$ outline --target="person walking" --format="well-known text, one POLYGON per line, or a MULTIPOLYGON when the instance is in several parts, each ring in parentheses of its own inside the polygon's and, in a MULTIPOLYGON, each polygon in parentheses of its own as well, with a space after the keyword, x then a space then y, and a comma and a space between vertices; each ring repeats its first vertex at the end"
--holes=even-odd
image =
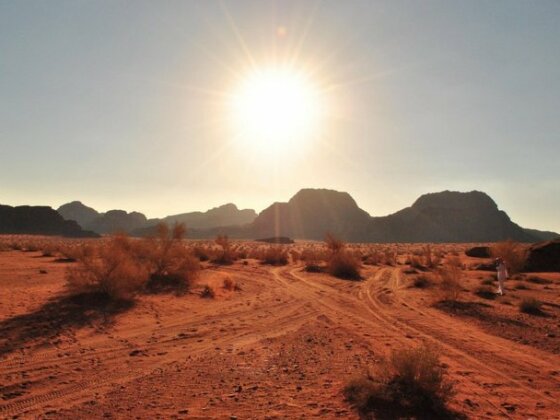
POLYGON ((508 278, 508 273, 506 264, 502 257, 498 257, 500 258, 496 258, 496 265, 498 285, 498 292, 496 292, 500 295, 503 295, 505 289, 504 285, 504 281, 508 278))

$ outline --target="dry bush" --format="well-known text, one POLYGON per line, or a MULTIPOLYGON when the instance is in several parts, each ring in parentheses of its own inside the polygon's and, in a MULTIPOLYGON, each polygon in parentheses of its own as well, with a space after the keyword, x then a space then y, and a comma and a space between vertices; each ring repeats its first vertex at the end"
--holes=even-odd
POLYGON ((275 266, 288 264, 288 257, 287 250, 279 246, 269 246, 264 253, 261 260, 261 264, 275 265, 275 266))
POLYGON ((414 278, 412 283, 413 287, 418 288, 426 288, 431 286, 433 282, 432 278, 429 276, 425 274, 420 274, 414 278))
POLYGON ((462 275, 462 271, 460 267, 452 262, 446 264, 438 270, 438 274, 440 279, 440 288, 444 295, 444 299, 453 302, 458 300, 462 291, 461 281, 462 275))
POLYGON ((341 240, 337 238, 332 234, 331 233, 327 233, 325 237, 325 243, 328 249, 331 253, 337 253, 343 250, 346 246, 346 244, 341 240))
POLYGON ((546 279, 536 276, 531 276, 526 279, 527 283, 528 282, 541 285, 546 285, 554 283, 550 280, 546 279))
POLYGON ((407 260, 408 264, 412 267, 420 270, 424 270, 425 268, 422 262, 422 260, 420 256, 414 255, 410 255, 407 260))
POLYGON ((496 293, 494 289, 488 286, 483 285, 477 288, 474 293, 478 296, 485 299, 494 300, 496 297, 496 293))
POLYGON ((149 269, 146 264, 136 258, 127 248, 129 244, 127 239, 120 237, 115 237, 106 244, 84 247, 80 252, 75 254, 78 262, 77 266, 69 269, 66 275, 67 287, 74 294, 93 293, 101 293, 114 300, 130 300, 135 293, 141 289, 149 278, 149 269))
POLYGON ((229 277, 225 277, 223 281, 223 288, 227 290, 231 291, 235 289, 235 284, 233 280, 229 277))
POLYGON ((317 249, 307 248, 302 251, 300 258, 305 264, 305 271, 310 272, 322 272, 321 264, 324 260, 324 257, 317 249))
POLYGON ((174 289, 178 291, 184 291, 188 289, 196 278, 200 269, 199 259, 194 256, 192 252, 183 245, 182 240, 186 230, 184 224, 175 224, 171 230, 165 223, 158 225, 156 236, 139 242, 131 248, 131 252, 140 259, 146 262, 150 270, 150 279, 147 285, 148 289, 155 291, 174 289))
POLYGON ((344 279, 355 280, 361 279, 360 268, 360 261, 345 250, 340 251, 332 254, 329 259, 327 267, 328 271, 332 276, 344 279))
POLYGON ((332 234, 327 234, 325 241, 330 254, 328 257, 327 266, 327 270, 332 276, 344 279, 357 280, 361 279, 360 270, 360 259, 355 257, 352 252, 346 249, 346 244, 342 241, 336 238, 332 234))
POLYGON ((204 285, 201 293, 201 297, 204 298, 208 298, 212 299, 215 298, 215 292, 213 288, 209 285, 204 285))
POLYGON ((493 244, 490 248, 490 255, 494 258, 500 257, 504 259, 508 270, 508 274, 511 276, 522 271, 526 264, 528 255, 526 246, 508 239, 507 241, 500 242, 493 244))
POLYGON ((231 247, 231 244, 227 235, 218 235, 215 240, 215 243, 221 248, 215 257, 211 259, 212 263, 223 265, 231 265, 235 260, 234 252, 231 247))
POLYGON ((493 286, 495 283, 495 279, 491 278, 488 278, 481 281, 481 285, 489 286, 493 286))
POLYGON ((200 245, 197 245, 192 248, 193 250, 193 255, 197 258, 198 258, 200 262, 207 261, 210 259, 211 254, 208 248, 200 245))
POLYGON ((449 414, 445 405, 454 394, 452 383, 445 378, 445 372, 439 361, 439 353, 432 348, 425 345, 415 348, 409 348, 393 351, 389 359, 383 362, 377 378, 370 375, 352 380, 343 390, 345 397, 359 409, 362 414, 367 414, 378 410, 382 412, 389 410, 394 417, 409 416, 419 416, 437 417, 449 414))
POLYGON ((542 306, 542 302, 536 299, 531 297, 526 297, 528 298, 523 298, 519 304, 519 308, 521 312, 534 315, 543 315, 542 306))

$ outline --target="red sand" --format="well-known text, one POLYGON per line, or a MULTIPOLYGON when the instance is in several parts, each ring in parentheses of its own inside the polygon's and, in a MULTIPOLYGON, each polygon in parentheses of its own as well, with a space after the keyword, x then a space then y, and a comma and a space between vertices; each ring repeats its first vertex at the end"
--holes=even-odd
POLYGON ((140 296, 134 307, 102 311, 94 306, 85 309, 63 298, 65 269, 71 264, 59 263, 36 252, 5 251, 0 254, 0 418, 210 418, 358 418, 357 412, 344 400, 341 390, 351 377, 374 367, 392 349, 424 343, 438 346, 457 393, 449 407, 471 418, 559 418, 560 408, 560 274, 539 274, 551 284, 525 283, 531 290, 513 290, 516 281, 507 281, 507 295, 494 300, 483 299, 472 293, 490 273, 467 271, 461 309, 452 313, 434 306, 436 291, 409 287, 411 276, 403 273, 404 266, 364 267, 362 283, 339 280, 323 274, 307 274, 299 264, 271 269, 251 260, 247 266, 238 263, 229 267, 209 267, 202 272, 200 284, 210 283, 219 290, 216 299, 201 299, 198 287, 184 297, 165 295, 140 296), (544 300, 546 316, 521 315, 516 305, 525 294, 544 300), (220 288, 224 278, 229 276, 242 290, 229 292, 220 288))

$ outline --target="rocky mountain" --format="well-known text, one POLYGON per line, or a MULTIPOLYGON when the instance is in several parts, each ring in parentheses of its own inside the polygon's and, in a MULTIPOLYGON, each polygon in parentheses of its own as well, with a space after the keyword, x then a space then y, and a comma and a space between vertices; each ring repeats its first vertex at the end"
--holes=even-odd
POLYGON ((426 194, 417 199, 413 205, 388 216, 373 218, 368 234, 370 240, 376 242, 490 242, 508 239, 525 242, 532 242, 541 239, 525 231, 518 225, 512 222, 506 213, 498 209, 497 205, 487 194, 478 191, 462 192, 443 191, 436 193, 426 194))
MULTIPOLYGON (((168 223, 181 222, 186 223, 189 238, 212 238, 219 234, 226 234, 233 238, 251 239, 284 236, 296 239, 323 240, 327 232, 350 242, 491 242, 509 239, 525 242, 532 242, 559 237, 556 233, 522 228, 511 220, 488 195, 480 191, 462 192, 446 191, 422 195, 411 206, 390 215, 381 217, 371 217, 366 211, 362 210, 348 193, 325 189, 302 189, 286 203, 276 202, 257 215, 253 210, 240 210, 232 203, 202 212, 193 212, 169 216, 163 219, 147 219, 140 213, 115 210, 100 215, 84 226, 99 233, 109 233, 117 230, 126 231, 138 236, 144 236, 152 233, 156 224, 162 220, 168 223)), ((70 203, 70 209, 82 217, 86 206, 70 203)))
POLYGON ((148 220, 144 214, 134 211, 129 213, 123 210, 111 210, 101 215, 85 226, 89 229, 101 234, 106 234, 118 232, 125 232, 129 233, 135 230, 146 226, 148 220))
POLYGON ((85 227, 88 225, 101 215, 101 214, 94 209, 85 205, 79 201, 74 201, 63 205, 58 208, 57 211, 65 220, 73 220, 77 222, 80 226, 85 227))
POLYGON ((257 216, 256 212, 252 209, 245 209, 239 210, 235 204, 230 203, 213 208, 205 212, 200 211, 168 216, 158 221, 162 221, 171 224, 176 222, 185 224, 188 228, 205 229, 223 226, 238 225, 243 225, 253 222, 257 216))
POLYGON ((66 220, 55 210, 46 206, 18 206, 14 207, 5 205, 0 205, 0 234, 28 234, 51 235, 58 235, 70 237, 97 237, 95 233, 83 230, 77 222, 66 220))
POLYGON ((251 234, 253 238, 286 236, 291 238, 319 240, 323 240, 327 231, 339 237, 355 241, 367 240, 367 232, 371 218, 369 214, 358 207, 355 201, 348 193, 325 189, 302 189, 286 203, 275 203, 260 213, 250 227, 251 234))
POLYGON ((144 214, 135 211, 128 213, 122 210, 111 210, 105 213, 100 213, 78 201, 73 201, 59 207, 58 212, 67 220, 73 220, 79 223, 83 228, 91 230, 101 234, 113 233, 119 231, 141 236, 151 233, 159 222, 165 222, 169 224, 184 223, 189 229, 209 229, 223 226, 244 225, 252 222, 258 216, 253 209, 245 209, 239 210, 235 204, 230 203, 202 212, 198 211, 168 216, 162 219, 147 219, 144 214))
POLYGON ((560 234, 550 231, 542 231, 534 229, 524 228, 525 232, 544 241, 552 240, 556 239, 560 239, 560 234))

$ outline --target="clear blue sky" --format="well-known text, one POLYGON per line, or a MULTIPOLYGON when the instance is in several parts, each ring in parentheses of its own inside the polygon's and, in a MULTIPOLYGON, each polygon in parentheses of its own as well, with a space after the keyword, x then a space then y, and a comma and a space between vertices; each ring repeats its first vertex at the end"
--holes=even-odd
POLYGON ((322 187, 348 191, 363 209, 374 215, 385 215, 411 204, 420 194, 447 189, 465 191, 476 189, 487 192, 512 219, 523 226, 560 231, 560 2, 554 1, 253 1, 0 1, 0 204, 43 204, 55 206, 77 199, 100 210, 115 208, 141 211, 152 217, 205 209, 228 202, 259 211, 274 201, 285 201, 302 187, 322 187), (228 124, 224 105, 227 95, 248 70, 290 61, 293 68, 314 69, 314 81, 324 92, 331 111, 323 120, 320 134, 297 152, 262 158, 246 150, 228 124))

